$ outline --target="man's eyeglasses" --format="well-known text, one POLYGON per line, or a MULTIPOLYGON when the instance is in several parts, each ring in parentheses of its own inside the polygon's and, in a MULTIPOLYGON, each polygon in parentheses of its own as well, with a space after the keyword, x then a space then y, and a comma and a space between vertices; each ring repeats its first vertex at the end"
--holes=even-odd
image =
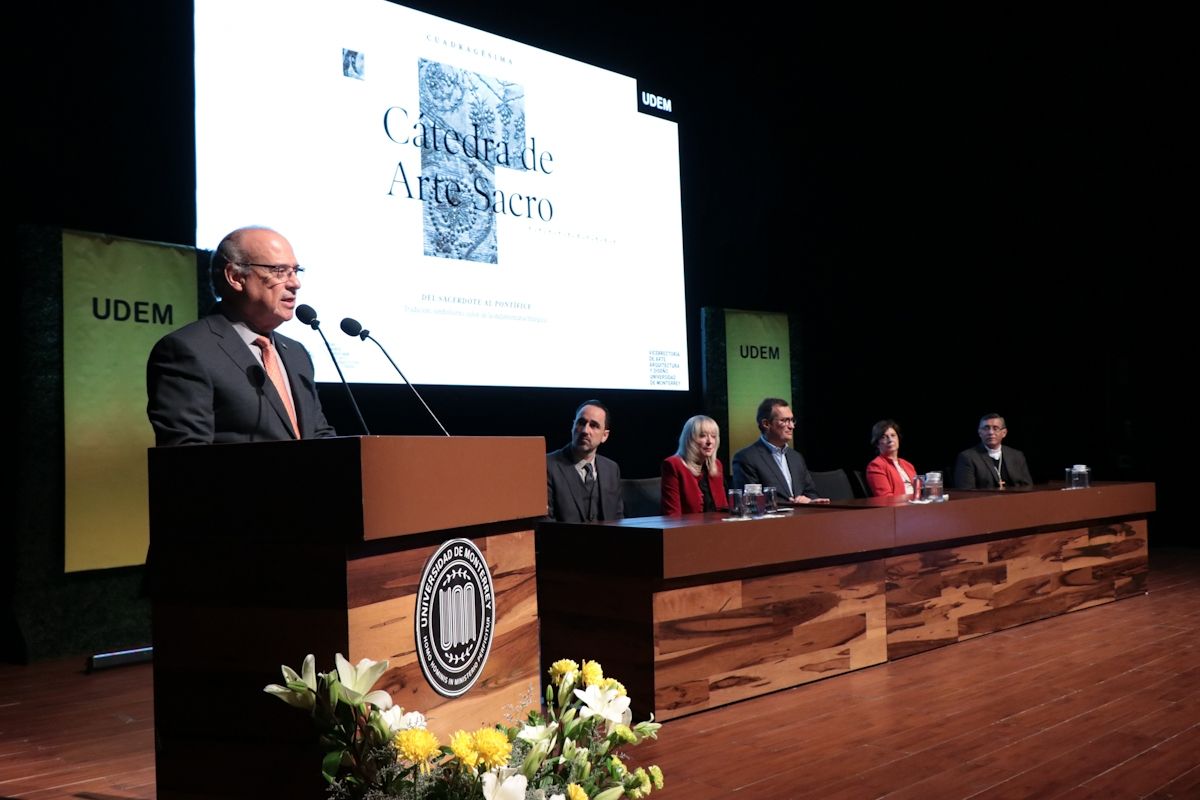
POLYGON ((257 267, 267 270, 270 276, 279 280, 284 281, 289 279, 294 275, 298 276, 304 272, 304 268, 298 265, 291 266, 285 265, 278 265, 262 264, 250 262, 233 262, 240 266, 247 267, 257 267))

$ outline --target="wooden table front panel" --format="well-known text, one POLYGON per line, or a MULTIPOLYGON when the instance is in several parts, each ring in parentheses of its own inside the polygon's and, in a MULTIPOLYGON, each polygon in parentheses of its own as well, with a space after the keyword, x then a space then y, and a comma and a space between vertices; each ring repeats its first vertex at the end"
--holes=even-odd
POLYGON ((1140 520, 1015 537, 887 558, 887 649, 890 660, 1024 623, 1104 603, 1144 591, 1147 562, 1146 520, 1140 520))
POLYGON ((1147 568, 1147 514, 1155 509, 1153 484, 1113 484, 1082 491, 1043 489, 1028 492, 960 494, 944 504, 920 505, 885 500, 849 501, 827 509, 800 509, 788 518, 726 523, 716 515, 642 518, 590 526, 551 524, 539 528, 539 588, 543 601, 542 632, 555 658, 585 644, 613 663, 634 698, 635 714, 669 719, 895 659, 976 636, 1143 592, 1147 568), (576 551, 581 535, 625 556, 618 574, 598 570, 576 551), (579 598, 607 594, 606 603, 579 603, 579 598))
POLYGON ((879 560, 725 582, 654 593, 654 640, 655 714, 661 719, 668 719, 886 661, 885 564, 879 560))

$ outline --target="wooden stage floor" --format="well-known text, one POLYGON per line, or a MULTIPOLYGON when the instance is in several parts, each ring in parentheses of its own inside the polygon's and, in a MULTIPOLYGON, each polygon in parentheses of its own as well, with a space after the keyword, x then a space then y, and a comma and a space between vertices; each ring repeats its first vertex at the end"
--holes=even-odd
MULTIPOLYGON (((704 800, 720 798, 1094 798, 1200 798, 1200 550, 1152 550, 1149 594, 1039 622, 666 723, 659 741, 634 750, 638 762, 661 764, 668 786, 652 797, 704 800)), ((150 665, 125 667, 88 675, 80 658, 24 666, 0 665, 0 798, 122 800, 156 798, 150 665)))

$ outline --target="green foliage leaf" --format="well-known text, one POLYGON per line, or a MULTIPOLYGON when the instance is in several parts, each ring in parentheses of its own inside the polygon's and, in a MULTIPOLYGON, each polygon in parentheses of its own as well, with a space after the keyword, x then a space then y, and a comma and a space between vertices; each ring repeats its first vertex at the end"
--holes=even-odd
POLYGON ((331 783, 336 780, 345 752, 344 750, 338 749, 330 752, 325 755, 322 761, 322 773, 326 780, 331 783))

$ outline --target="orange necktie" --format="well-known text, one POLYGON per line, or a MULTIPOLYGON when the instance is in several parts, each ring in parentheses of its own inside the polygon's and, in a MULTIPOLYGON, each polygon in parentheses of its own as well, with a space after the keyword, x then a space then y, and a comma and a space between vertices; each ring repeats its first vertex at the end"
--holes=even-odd
POLYGON ((263 336, 259 336, 253 341, 262 351, 264 369, 275 387, 286 409, 291 425, 293 434, 299 439, 300 438, 295 410, 273 347, 270 338, 263 336))

